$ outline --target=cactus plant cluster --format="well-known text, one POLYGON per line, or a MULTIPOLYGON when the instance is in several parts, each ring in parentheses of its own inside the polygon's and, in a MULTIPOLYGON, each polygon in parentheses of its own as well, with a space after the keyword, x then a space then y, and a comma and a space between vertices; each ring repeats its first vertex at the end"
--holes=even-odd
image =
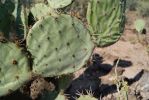
MULTIPOLYGON (((125 0, 93 0, 87 1, 84 5, 88 6, 88 9, 82 10, 84 14, 83 15, 87 13, 87 17, 85 19, 88 21, 86 25, 79 19, 73 15, 65 14, 63 12, 59 12, 59 9, 63 8, 70 5, 72 10, 73 8, 72 4, 78 4, 71 0, 6 0, 2 2, 2 0, 0 2, 0 11, 4 13, 0 15, 0 33, 1 31, 0 37, 6 38, 7 42, 0 42, 0 50, 1 54, 0 61, 0 96, 6 95, 12 91, 14 91, 21 87, 26 82, 31 80, 33 76, 49 77, 53 77, 58 76, 67 75, 76 71, 83 67, 89 59, 95 46, 106 46, 116 42, 120 36, 123 30, 124 26, 124 18, 125 4, 125 0), (21 47, 12 42, 5 34, 14 34, 18 36, 19 40, 25 40, 23 47, 21 47), (33 22, 29 21, 33 20, 33 22)), ((84 1, 82 0, 82 4, 84 1)), ((81 98, 77 100, 81 100, 81 98)))

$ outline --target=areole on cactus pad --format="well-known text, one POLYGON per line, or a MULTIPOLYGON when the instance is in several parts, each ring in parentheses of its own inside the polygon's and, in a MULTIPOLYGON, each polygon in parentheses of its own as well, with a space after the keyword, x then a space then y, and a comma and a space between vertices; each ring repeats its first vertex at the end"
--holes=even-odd
POLYGON ((29 80, 31 76, 28 65, 27 60, 27 58, 22 53, 20 48, 16 47, 16 45, 12 43, 8 43, 10 42, 6 43, 0 43, 0 96, 2 96, 12 92, 16 90, 22 86, 25 82, 29 80))
POLYGON ((28 36, 27 37, 27 47, 33 56, 34 60, 33 63, 33 71, 35 74, 39 74, 45 77, 62 75, 65 74, 71 73, 78 70, 79 69, 87 62, 89 58, 92 53, 94 46, 93 42, 92 42, 88 31, 85 27, 82 22, 74 17, 67 15, 62 14, 55 17, 49 16, 47 16, 37 22, 36 23, 29 32, 28 36))

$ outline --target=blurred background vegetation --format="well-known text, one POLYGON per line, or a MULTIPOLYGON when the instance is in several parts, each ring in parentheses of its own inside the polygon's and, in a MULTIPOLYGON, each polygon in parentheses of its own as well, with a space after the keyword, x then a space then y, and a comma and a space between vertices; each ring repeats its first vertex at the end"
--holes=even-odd
POLYGON ((127 0, 127 10, 132 11, 137 11, 139 15, 141 15, 143 17, 149 17, 149 0, 127 0))

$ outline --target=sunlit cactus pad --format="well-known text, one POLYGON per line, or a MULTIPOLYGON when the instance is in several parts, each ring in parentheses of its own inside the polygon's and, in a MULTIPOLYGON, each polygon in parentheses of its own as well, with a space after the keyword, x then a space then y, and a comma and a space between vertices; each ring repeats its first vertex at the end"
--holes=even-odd
POLYGON ((51 7, 55 9, 60 8, 62 8, 68 5, 73 1, 71 0, 48 0, 48 2, 51 7))
POLYGON ((125 10, 126 0, 90 0, 88 7, 87 18, 88 23, 90 26, 90 31, 91 31, 95 41, 96 42, 98 46, 107 46, 116 42, 120 37, 124 29, 125 22, 125 18, 124 14, 125 10))
POLYGON ((98 100, 92 96, 88 94, 89 95, 80 95, 79 99, 78 97, 77 100, 98 100))
POLYGON ((33 64, 33 72, 36 74, 40 74, 45 77, 62 75, 65 74, 71 73, 81 68, 88 60, 91 54, 94 47, 94 45, 92 42, 88 31, 82 23, 82 22, 74 17, 67 15, 61 14, 56 17, 48 16, 47 16, 41 20, 38 21, 32 28, 29 32, 28 36, 27 37, 27 47, 33 56, 34 59, 33 64))
POLYGON ((145 27, 145 21, 143 19, 139 19, 135 21, 134 24, 135 29, 136 29, 140 34, 142 31, 145 27))
POLYGON ((38 3, 34 5, 31 7, 31 12, 37 21, 38 20, 42 18, 42 17, 49 14, 50 12, 50 7, 47 5, 43 3, 38 3))
POLYGON ((26 57, 22 54, 21 49, 17 48, 15 44, 11 43, 0 43, 0 96, 2 96, 14 91, 22 86, 25 82, 29 80, 30 76, 29 68, 28 65, 26 57))

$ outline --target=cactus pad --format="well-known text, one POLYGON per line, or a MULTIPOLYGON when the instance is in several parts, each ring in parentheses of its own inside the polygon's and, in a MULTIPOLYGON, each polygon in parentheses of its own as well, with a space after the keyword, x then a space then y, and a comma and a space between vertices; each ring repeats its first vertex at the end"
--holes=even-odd
POLYGON ((94 39, 98 46, 107 46, 112 44, 119 40, 120 37, 124 29, 125 22, 125 18, 124 14, 125 10, 126 0, 91 0, 89 3, 88 7, 87 16, 87 20, 90 27, 89 28, 92 33, 92 35, 94 39))
POLYGON ((75 100, 97 100, 97 99, 88 94, 89 95, 80 95, 80 97, 75 100))
POLYGON ((134 26, 136 30, 140 33, 142 32, 142 31, 145 27, 145 21, 143 19, 139 19, 135 21, 134 26))
POLYGON ((15 44, 11 43, 0 43, 0 53, 1 51, 0 57, 1 55, 0 60, 0 96, 6 95, 7 94, 13 91, 14 91, 20 87, 24 84, 24 82, 28 81, 30 77, 30 74, 27 61, 26 57, 22 54, 21 50, 17 47, 16 46, 15 44))
POLYGON ((61 14, 63 15, 56 16, 58 17, 47 16, 41 20, 40 20, 34 24, 27 37, 27 47, 29 51, 30 51, 34 58, 33 71, 35 74, 39 74, 45 77, 62 75, 65 74, 71 73, 81 68, 86 63, 90 56, 94 47, 94 45, 91 40, 90 37, 88 30, 85 28, 81 21, 80 21, 74 17, 67 15, 61 14))
POLYGON ((55 9, 60 8, 62 8, 68 5, 73 1, 71 0, 48 0, 48 2, 51 7, 55 9))
POLYGON ((38 3, 34 5, 31 7, 31 12, 36 20, 38 20, 42 18, 43 16, 47 15, 50 11, 50 7, 47 7, 49 6, 43 3, 38 3))
POLYGON ((67 96, 62 92, 64 91, 60 91, 56 98, 53 100, 68 100, 67 96))

